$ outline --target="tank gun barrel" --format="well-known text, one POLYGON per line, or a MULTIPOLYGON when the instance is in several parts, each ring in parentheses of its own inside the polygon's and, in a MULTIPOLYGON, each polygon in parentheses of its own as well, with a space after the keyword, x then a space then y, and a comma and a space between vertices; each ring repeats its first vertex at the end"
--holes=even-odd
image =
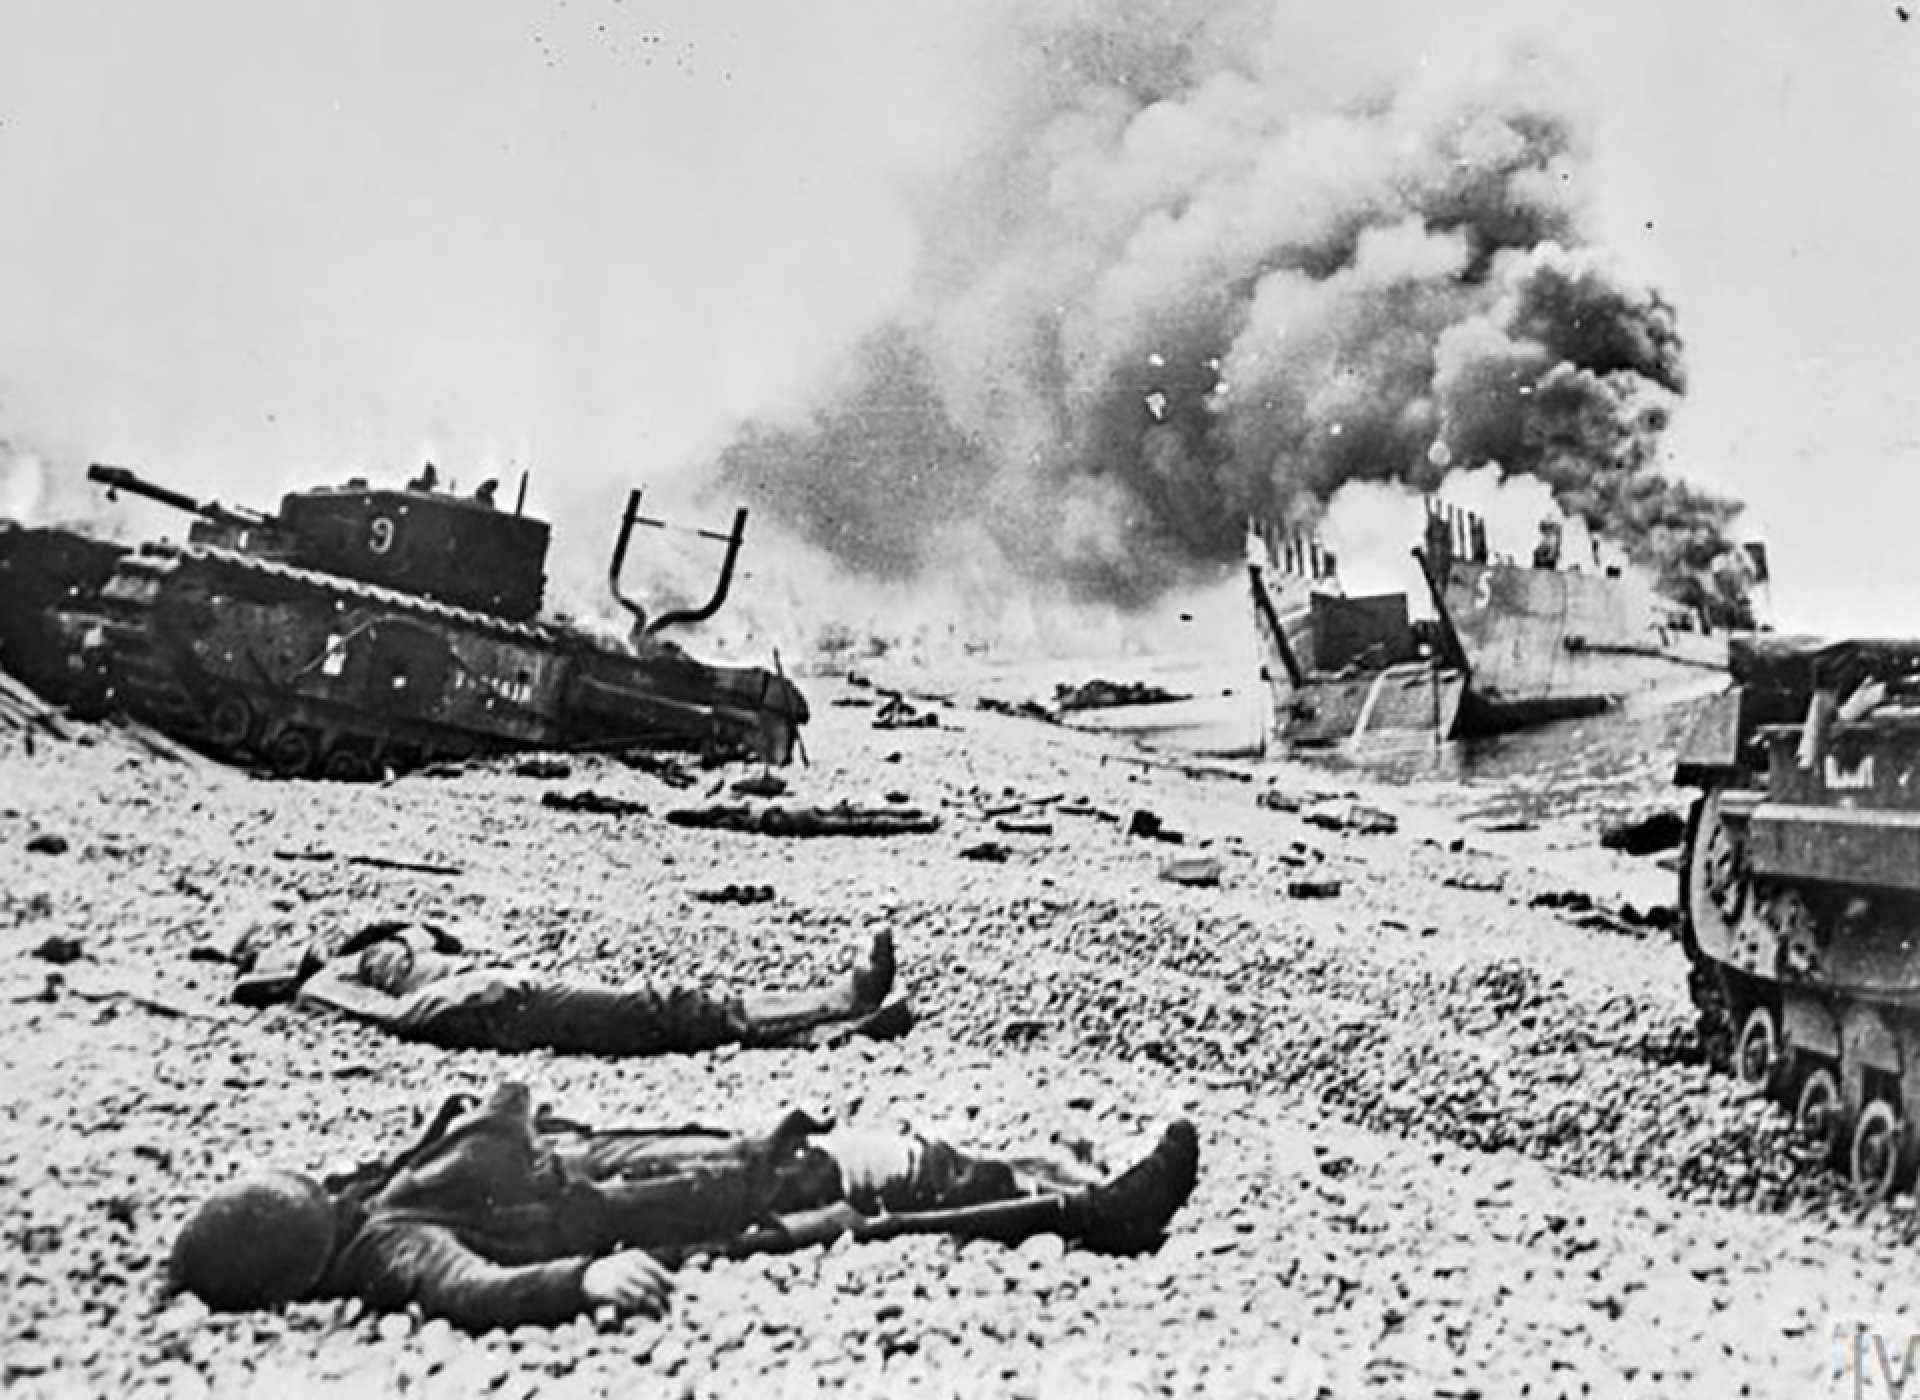
POLYGON ((211 521, 235 523, 258 523, 266 518, 256 512, 224 506, 216 502, 204 501, 146 480, 129 468, 95 463, 88 467, 87 478, 106 487, 109 500, 123 490, 211 521))

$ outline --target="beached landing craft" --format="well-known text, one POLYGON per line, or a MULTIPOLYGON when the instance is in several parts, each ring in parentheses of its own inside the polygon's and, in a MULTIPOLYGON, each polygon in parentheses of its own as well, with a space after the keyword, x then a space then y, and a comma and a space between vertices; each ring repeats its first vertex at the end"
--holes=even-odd
POLYGON ((661 747, 744 754, 785 763, 808 714, 804 698, 783 676, 760 668, 707 666, 659 636, 663 629, 711 617, 726 597, 746 520, 742 510, 728 535, 701 532, 726 547, 719 582, 705 606, 652 616, 621 593, 619 578, 633 529, 662 523, 638 515, 639 492, 630 496, 609 572, 614 595, 636 618, 628 644, 540 618, 549 535, 547 523, 493 503, 491 482, 470 498, 437 490, 430 467, 404 490, 350 483, 287 494, 275 515, 201 502, 117 468, 94 466, 91 480, 172 506, 194 516, 187 544, 99 545, 67 530, 0 533, 0 572, 33 581, 33 592, 2 606, 9 667, 37 673, 50 697, 92 709, 115 708, 226 758, 263 760, 280 774, 360 778, 438 758, 534 747, 661 747))
POLYGON ((1471 513, 1429 505, 1425 541, 1416 551, 1435 616, 1413 620, 1405 594, 1347 597, 1329 556, 1311 539, 1255 528, 1249 539, 1249 571, 1264 677, 1272 694, 1270 737, 1275 748, 1362 748, 1499 733, 1604 711, 1637 698, 1671 699, 1707 693, 1724 673, 1729 632, 1710 628, 1696 611, 1659 595, 1649 574, 1628 564, 1570 567, 1560 556, 1557 531, 1549 531, 1527 565, 1490 555, 1484 523, 1471 513))
POLYGON ((1920 1146, 1920 744, 1920 641, 1840 641, 1759 637, 1735 641, 1729 664, 1734 684, 1704 713, 1682 748, 1676 779, 1702 791, 1691 810, 1681 866, 1681 939, 1691 963, 1690 986, 1710 1052, 1744 1081, 1790 1108, 1804 1131, 1873 1198, 1912 1188, 1920 1146))
POLYGON ((1274 747, 1312 749, 1436 741, 1453 733, 1465 688, 1464 671, 1438 662, 1430 625, 1411 621, 1405 594, 1348 597, 1340 590, 1335 559, 1311 537, 1261 528, 1250 531, 1248 564, 1256 627, 1261 647, 1261 675, 1271 694, 1269 733, 1274 747))
POLYGON ((1626 563, 1574 567, 1562 557, 1558 527, 1549 521, 1529 563, 1490 557, 1483 522, 1469 512, 1439 510, 1430 501, 1424 546, 1416 551, 1436 612, 1443 658, 1465 671, 1469 680, 1458 724, 1462 734, 1496 733, 1559 719, 1599 713, 1633 697, 1663 692, 1706 692, 1725 671, 1729 632, 1709 629, 1698 613, 1657 593, 1652 576, 1626 563))

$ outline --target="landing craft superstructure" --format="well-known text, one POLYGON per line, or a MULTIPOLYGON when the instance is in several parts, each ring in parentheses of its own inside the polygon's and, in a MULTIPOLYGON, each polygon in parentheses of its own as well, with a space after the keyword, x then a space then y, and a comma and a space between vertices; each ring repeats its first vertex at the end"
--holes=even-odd
POLYGON ((1715 1058, 1794 1113, 1802 1129, 1873 1197, 1914 1188, 1920 1125, 1920 642, 1755 637, 1734 642, 1730 662, 1733 685, 1706 710, 1681 750, 1677 778, 1701 791, 1690 813, 1681 866, 1681 935, 1704 1038, 1715 1058))
POLYGON ((1425 542, 1416 552, 1434 604, 1445 658, 1469 676, 1460 718, 1460 733, 1497 733, 1555 720, 1600 713, 1636 696, 1712 688, 1726 668, 1728 631, 1709 629, 1702 615, 1658 594, 1649 575, 1627 563, 1574 567, 1561 557, 1558 530, 1547 524, 1530 562, 1493 558, 1488 551, 1484 523, 1470 513, 1429 508, 1425 542))
MULTIPOLYGON (((662 524, 638 515, 639 492, 629 499, 611 572, 614 593, 637 619, 626 647, 569 625, 539 620, 549 536, 546 522, 494 507, 489 487, 471 499, 437 491, 430 472, 401 491, 358 482, 288 494, 273 516, 195 500, 119 468, 95 466, 88 476, 112 490, 143 495, 194 515, 188 542, 116 549, 102 581, 95 550, 81 556, 92 572, 47 583, 51 636, 69 645, 64 659, 73 698, 99 697, 175 736, 232 758, 264 760, 282 774, 355 778, 440 757, 528 747, 665 747, 743 753, 784 763, 808 714, 803 697, 783 676, 757 668, 707 666, 658 636, 663 628, 711 615, 724 600, 746 520, 740 511, 728 536, 720 581, 706 607, 652 618, 620 593, 619 574, 635 526, 662 524)), ((21 557, 0 535, 0 571, 21 557)))

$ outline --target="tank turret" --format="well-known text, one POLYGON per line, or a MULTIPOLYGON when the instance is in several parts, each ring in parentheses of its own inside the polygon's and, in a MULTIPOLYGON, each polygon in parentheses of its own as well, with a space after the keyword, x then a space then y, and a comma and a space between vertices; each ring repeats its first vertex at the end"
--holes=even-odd
POLYGON ((372 488, 363 485, 306 490, 283 497, 278 523, 299 541, 298 565, 391 588, 516 621, 531 619, 540 611, 545 584, 544 565, 550 541, 549 525, 532 517, 498 509, 480 500, 428 491, 372 488))
POLYGON ((195 515, 188 540, 377 585, 518 622, 536 617, 542 604, 550 531, 547 523, 519 513, 499 510, 485 497, 468 498, 420 487, 382 488, 359 482, 287 493, 275 515, 203 501, 143 479, 129 469, 94 464, 88 478, 109 488, 109 496, 123 490, 195 515))

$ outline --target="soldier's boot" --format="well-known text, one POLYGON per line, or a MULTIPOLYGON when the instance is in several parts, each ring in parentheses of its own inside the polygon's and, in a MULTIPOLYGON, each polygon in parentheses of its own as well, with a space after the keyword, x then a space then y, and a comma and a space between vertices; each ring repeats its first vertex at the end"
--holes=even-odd
POLYGON ((1169 1222, 1189 1199, 1197 1179, 1198 1155, 1197 1132, 1189 1121, 1171 1123, 1148 1155, 1111 1180, 1088 1189, 1016 1197, 955 1208, 905 1212, 862 1219, 853 1232, 860 1238, 887 1238, 899 1234, 939 1233, 965 1239, 990 1239, 1011 1243, 1039 1234, 1054 1233, 1071 1242, 1105 1253, 1137 1253, 1158 1245, 1169 1222))
POLYGON ((881 1008, 891 990, 895 974, 895 954, 891 934, 884 931, 876 934, 864 960, 836 984, 803 992, 751 994, 740 998, 738 1005, 743 1039, 749 1045, 775 1044, 795 1038, 819 1026, 867 1017, 881 1008))
POLYGON ((1107 1183, 1066 1197, 1067 1228, 1063 1233, 1069 1238, 1097 1251, 1116 1253, 1136 1253, 1157 1245, 1171 1219, 1187 1202, 1197 1181, 1198 1155, 1197 1133, 1192 1123, 1183 1119, 1170 1125, 1149 1155, 1107 1183))

